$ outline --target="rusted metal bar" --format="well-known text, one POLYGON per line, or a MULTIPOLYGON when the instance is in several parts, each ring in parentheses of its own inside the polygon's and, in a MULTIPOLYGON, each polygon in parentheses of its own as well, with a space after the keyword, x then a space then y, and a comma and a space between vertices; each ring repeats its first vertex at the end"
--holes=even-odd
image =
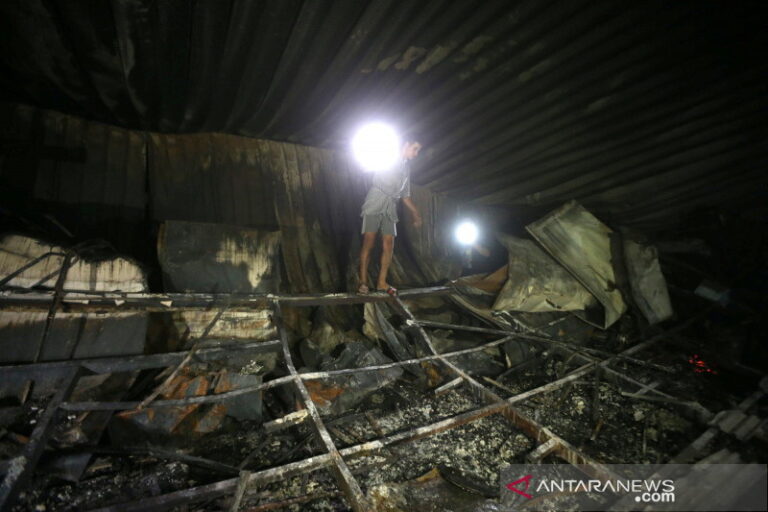
POLYGON ((282 344, 284 358, 286 366, 300 395, 301 399, 311 418, 316 434, 327 450, 333 464, 331 468, 342 490, 349 501, 352 508, 356 512, 369 512, 372 508, 365 497, 359 485, 347 467, 324 424, 316 407, 304 383, 297 372, 293 363, 288 342, 288 335, 282 319, 282 307, 280 301, 273 301, 273 320, 277 327, 282 344))
MULTIPOLYGON (((177 364, 187 355, 188 351, 161 354, 105 357, 13 365, 0 365, 0 384, 7 382, 16 381, 20 378, 28 378, 32 379, 61 374, 74 367, 82 367, 90 372, 98 374, 166 367, 177 364)), ((230 356, 234 353, 256 353, 273 352, 280 349, 280 340, 249 342, 245 341, 227 345, 199 349, 195 355, 195 359, 202 361, 211 361, 230 356)))
MULTIPOLYGON (((364 415, 366 419, 376 435, 383 439, 386 435, 381 426, 374 416, 374 415, 369 412, 365 412, 364 415)), ((395 446, 390 446, 392 447, 388 447, 389 454, 384 456, 387 463, 392 462, 395 457, 403 457, 399 448, 395 446)), ((364 439, 359 439, 358 442, 364 442, 364 439)))
POLYGON ((483 380, 496 387, 502 390, 512 394, 514 395, 515 393, 513 390, 499 382, 486 376, 483 376, 483 380))
MULTIPOLYGON (((57 310, 61 303, 62 294, 63 288, 73 255, 68 251, 65 255, 58 273, 58 277, 55 286, 53 298, 49 308, 44 326, 36 347, 33 363, 37 363, 39 360, 48 337, 48 335, 53 324, 57 310)), ((34 381, 31 380, 26 382, 21 397, 21 403, 25 403, 31 391, 34 381)))
POLYGON ((582 357, 587 358, 595 359, 594 357, 587 354, 582 353, 582 351, 592 350, 601 355, 608 356, 614 356, 615 354, 609 352, 580 346, 576 347, 574 344, 552 339, 542 336, 525 333, 513 332, 507 330, 491 328, 468 326, 439 322, 419 320, 413 320, 422 327, 445 329, 499 335, 510 335, 515 338, 522 339, 545 344, 559 347, 571 352, 579 353, 582 357))
POLYGON ((32 475, 35 467, 44 449, 51 432, 60 404, 69 397, 77 382, 81 371, 79 368, 71 368, 60 381, 57 391, 48 403, 44 411, 38 420, 35 428, 20 455, 10 460, 8 469, 0 488, 0 510, 9 510, 32 475))
POLYGON ((36 352, 33 362, 38 362, 49 333, 51 327, 55 318, 56 312, 60 305, 62 300, 62 294, 63 288, 70 265, 72 255, 68 252, 64 257, 55 286, 53 299, 50 305, 41 337, 36 348, 36 352))
MULTIPOLYGON (((647 348, 648 348, 670 333, 681 329, 690 324, 689 320, 663 333, 656 335, 641 343, 637 344, 618 354, 600 351, 611 357, 602 361, 595 357, 581 352, 572 346, 563 342, 529 334, 513 333, 517 337, 550 344, 562 348, 581 360, 581 362, 599 362, 603 371, 615 377, 625 381, 641 389, 654 394, 663 399, 677 401, 685 404, 686 402, 636 380, 621 372, 608 366, 622 360, 637 361, 653 367, 653 363, 647 363, 630 356, 647 348)), ((450 329, 465 330, 490 334, 509 334, 508 331, 497 329, 472 327, 427 321, 417 321, 422 326, 450 329)), ((698 418, 705 419, 711 416, 711 412, 699 407, 691 406, 698 418)))
MULTIPOLYGON (((575 346, 571 343, 552 339, 544 336, 525 333, 512 333, 513 337, 556 346, 578 354, 584 357, 595 357, 582 353, 582 351, 606 357, 612 357, 618 354, 606 351, 589 347, 579 346, 575 346)), ((419 324, 425 327, 445 329, 460 330, 489 334, 505 335, 510 335, 509 331, 498 329, 467 326, 438 322, 417 320, 419 324)), ((620 359, 628 361, 637 365, 649 367, 668 373, 674 373, 674 369, 670 368, 666 366, 653 363, 625 355, 621 355, 620 359)))
POLYGON ((418 358, 414 358, 380 365, 356 368, 351 368, 322 372, 312 372, 300 374, 301 380, 313 380, 363 372, 378 371, 401 366, 418 364, 446 357, 451 358, 488 349, 510 341, 512 338, 509 336, 501 339, 489 342, 473 347, 445 353, 429 355, 418 358))
MULTIPOLYGON (((400 366, 419 364, 426 361, 434 360, 440 357, 454 357, 494 347, 509 340, 509 338, 502 338, 479 346, 446 353, 419 358, 393 362, 382 365, 317 372, 297 374, 301 380, 317 380, 358 373, 373 372, 400 366)), ((292 375, 273 379, 258 385, 245 387, 218 394, 181 399, 157 400, 152 403, 152 408, 163 407, 171 407, 205 403, 212 403, 257 391, 264 390, 291 383, 293 379, 292 375)), ((74 411, 112 410, 127 410, 136 408, 141 402, 70 402, 62 405, 63 409, 74 411)))
MULTIPOLYGON (((288 295, 260 294, 220 294, 168 293, 164 294, 108 292, 84 291, 67 291, 62 294, 62 303, 67 311, 95 312, 128 310, 154 312, 164 312, 180 310, 189 310, 210 309, 223 301, 228 301, 230 311, 246 311, 269 308, 271 301, 278 301, 289 306, 325 306, 358 304, 387 301, 390 296, 382 292, 363 295, 350 293, 288 295)), ((31 311, 47 310, 55 296, 52 292, 13 290, 0 293, 0 310, 31 311)), ((452 288, 444 286, 403 290, 399 293, 401 297, 408 298, 448 294, 452 292, 452 288)))

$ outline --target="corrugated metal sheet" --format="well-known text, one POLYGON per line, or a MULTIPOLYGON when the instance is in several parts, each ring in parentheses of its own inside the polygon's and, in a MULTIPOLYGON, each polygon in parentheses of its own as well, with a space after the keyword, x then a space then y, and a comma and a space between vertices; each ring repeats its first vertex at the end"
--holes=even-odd
MULTIPOLYGON (((97 122, 90 122, 54 112, 18 106, 13 117, 28 141, 35 141, 30 125, 38 119, 42 139, 48 141, 51 126, 65 125, 71 128, 72 147, 79 147, 88 158, 79 162, 67 162, 72 171, 64 176, 45 172, 40 161, 24 156, 26 185, 13 184, 15 193, 28 198, 29 205, 58 214, 69 211, 68 223, 80 240, 82 224, 94 227, 87 235, 103 238, 153 267, 156 255, 136 247, 155 245, 156 232, 151 227, 165 221, 190 221, 230 225, 231 229, 252 228, 281 232, 281 251, 287 279, 286 292, 296 293, 336 291, 357 288, 355 261, 359 252, 360 208, 371 178, 357 169, 345 152, 222 134, 158 134, 121 130, 130 144, 104 146, 101 139, 86 134, 104 134, 117 129, 97 122), (127 206, 125 196, 110 194, 127 186, 131 191, 130 200, 147 206, 138 211, 127 206), (42 190, 68 179, 74 180, 61 186, 61 194, 43 195, 42 190), (130 208, 126 219, 101 214, 110 208, 119 213, 124 208, 130 208), (107 167, 100 177, 89 176, 100 168, 90 159, 107 167), (128 165, 122 157, 129 151, 128 165), (140 175, 141 189, 134 183, 140 175), (147 156, 139 163, 137 155, 147 156)), ((450 259, 452 234, 449 229, 458 212, 456 202, 422 187, 413 186, 413 199, 424 217, 424 228, 417 230, 403 222, 391 273, 394 284, 424 285, 458 275, 459 269, 450 259)), ((0 173, 12 175, 16 168, 12 158, 0 162, 0 173)), ((375 274, 379 259, 375 257, 370 270, 375 274)), ((13 105, 3 106, 14 113, 13 105)))
POLYGON ((277 225, 273 204, 273 179, 268 165, 263 158, 265 142, 250 138, 220 134, 201 134, 173 135, 153 134, 148 137, 148 171, 150 178, 149 191, 153 218, 159 220, 182 220, 239 225, 268 229, 274 229, 277 225))
POLYGON ((43 0, 10 0, 0 4, 0 89, 6 98, 55 109, 130 128, 160 132, 222 132, 330 148, 342 147, 356 122, 374 116, 388 118, 404 128, 420 131, 431 144, 417 167, 417 180, 435 190, 487 205, 550 208, 574 198, 603 218, 647 228, 660 228, 697 205, 749 207, 765 200, 768 145, 764 136, 768 103, 764 2, 695 2, 485 1, 433 0, 418 2, 392 0, 354 1, 308 0, 192 2, 184 0, 112 0, 108 2, 50 2, 43 0))

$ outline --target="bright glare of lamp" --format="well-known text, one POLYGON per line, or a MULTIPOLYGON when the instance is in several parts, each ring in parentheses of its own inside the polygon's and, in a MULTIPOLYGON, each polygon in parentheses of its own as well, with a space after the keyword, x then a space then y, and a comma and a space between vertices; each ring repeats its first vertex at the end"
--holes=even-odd
POLYGON ((355 157, 364 170, 373 172, 386 170, 391 168, 396 164, 400 154, 400 141, 395 129, 384 123, 377 122, 365 125, 360 128, 352 139, 352 150, 355 157))
POLYGON ((458 242, 463 245, 471 245, 475 243, 478 237, 478 230, 477 226, 473 223, 468 221, 464 221, 457 226, 455 230, 455 235, 458 242))

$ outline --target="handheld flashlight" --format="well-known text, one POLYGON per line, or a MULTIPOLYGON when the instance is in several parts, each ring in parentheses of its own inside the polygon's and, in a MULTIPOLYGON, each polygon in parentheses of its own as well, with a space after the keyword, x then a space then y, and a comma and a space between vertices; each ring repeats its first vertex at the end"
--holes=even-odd
POLYGON ((473 245, 477 240, 479 232, 476 224, 470 221, 463 221, 457 225, 454 233, 457 240, 460 244, 467 246, 473 245))
POLYGON ((391 168, 397 163, 401 150, 400 138, 392 126, 379 122, 363 125, 356 133, 351 142, 352 150, 354 157, 364 170, 372 172, 384 171, 391 168))

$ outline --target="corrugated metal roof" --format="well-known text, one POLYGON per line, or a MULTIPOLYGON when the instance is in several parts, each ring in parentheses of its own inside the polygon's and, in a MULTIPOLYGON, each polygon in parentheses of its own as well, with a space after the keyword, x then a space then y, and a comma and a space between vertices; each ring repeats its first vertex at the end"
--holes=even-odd
POLYGON ((765 202, 768 143, 765 138, 768 67, 764 2, 748 2, 436 1, 263 1, 113 0, 109 2, 50 2, 42 0, 8 0, 0 4, 0 89, 7 98, 130 128, 162 132, 222 132, 331 148, 342 148, 356 122, 380 116, 424 135, 430 146, 416 168, 416 180, 436 190, 488 205, 553 207, 572 197, 619 222, 653 228, 698 205, 747 206, 765 202))

